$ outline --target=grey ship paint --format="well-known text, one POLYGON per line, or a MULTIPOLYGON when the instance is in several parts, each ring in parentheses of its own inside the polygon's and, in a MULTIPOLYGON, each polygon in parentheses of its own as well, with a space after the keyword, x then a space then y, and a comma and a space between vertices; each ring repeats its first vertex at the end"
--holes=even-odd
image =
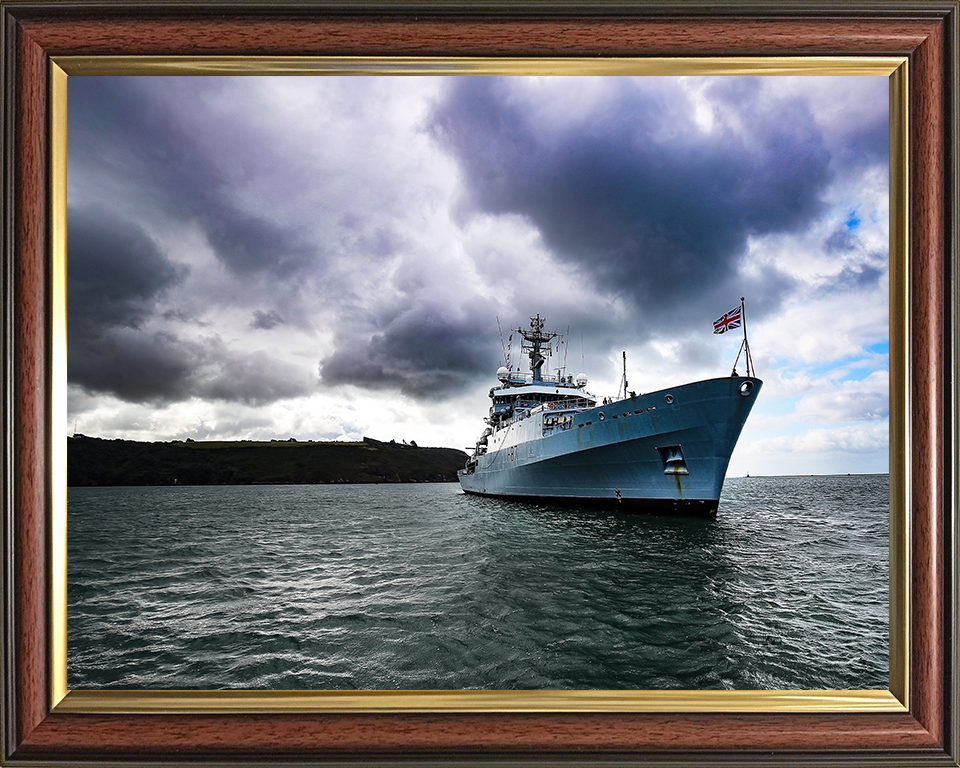
MULTIPOLYGON (((531 500, 541 499, 626 509, 715 515, 730 457, 763 383, 753 373, 745 332, 741 351, 746 350, 747 375, 707 379, 643 394, 628 393, 624 385, 622 399, 599 401, 585 390, 587 376, 543 375, 543 369, 556 333, 544 330, 544 320, 538 314, 527 329, 516 329, 531 363, 528 374, 502 366, 496 374, 501 385, 490 390, 491 406, 484 430, 458 479, 466 493, 531 500)), ((740 323, 729 323, 729 313, 722 318, 722 332, 740 323)))

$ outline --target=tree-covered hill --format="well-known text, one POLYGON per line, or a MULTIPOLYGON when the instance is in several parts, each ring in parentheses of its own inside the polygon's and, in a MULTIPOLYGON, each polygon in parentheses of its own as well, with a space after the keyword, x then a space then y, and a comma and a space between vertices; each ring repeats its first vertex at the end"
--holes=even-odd
POLYGON ((283 484, 431 482, 452 482, 457 480, 456 471, 464 465, 466 454, 460 450, 445 448, 421 448, 413 444, 386 443, 367 438, 358 443, 281 441, 261 442, 248 441, 214 442, 195 441, 147 442, 102 439, 78 435, 68 438, 68 486, 142 485, 283 484))

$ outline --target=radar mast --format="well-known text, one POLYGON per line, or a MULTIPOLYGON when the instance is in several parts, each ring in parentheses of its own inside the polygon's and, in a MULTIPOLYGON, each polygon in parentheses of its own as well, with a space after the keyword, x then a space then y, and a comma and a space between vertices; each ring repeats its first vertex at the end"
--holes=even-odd
POLYGON ((556 332, 544 331, 544 325, 545 319, 538 315, 530 318, 530 329, 513 329, 522 336, 521 349, 527 351, 534 382, 542 381, 542 368, 550 356, 551 346, 549 342, 557 336, 556 332))

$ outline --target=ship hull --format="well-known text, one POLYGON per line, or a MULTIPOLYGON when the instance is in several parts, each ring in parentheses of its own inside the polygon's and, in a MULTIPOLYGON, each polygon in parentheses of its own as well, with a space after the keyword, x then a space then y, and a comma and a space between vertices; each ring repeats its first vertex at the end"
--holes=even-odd
POLYGON ((551 432, 543 426, 553 411, 545 410, 494 432, 489 438, 486 454, 478 456, 473 472, 461 470, 459 480, 466 493, 531 501, 541 499, 553 502, 643 511, 715 514, 730 457, 763 382, 748 376, 705 380, 642 395, 577 412, 568 430, 551 432))

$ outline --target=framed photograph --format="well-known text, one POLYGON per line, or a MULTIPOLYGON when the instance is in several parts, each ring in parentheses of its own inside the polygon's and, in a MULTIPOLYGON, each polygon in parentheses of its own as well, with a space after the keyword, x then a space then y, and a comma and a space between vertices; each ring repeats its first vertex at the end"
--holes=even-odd
MULTIPOLYGON (((917 761, 957 766, 957 2, 696 7, 663 4, 277 4, 4 3, 4 761, 14 763, 306 763, 898 764, 917 761), (738 690, 609 690, 601 677, 555 690, 551 686, 403 685, 394 690, 183 690, 194 685, 129 685, 136 690, 71 689, 67 673, 67 398, 86 393, 79 413, 100 429, 146 418, 132 410, 110 417, 111 396, 128 403, 162 402, 172 392, 206 393, 254 425, 254 412, 294 381, 262 352, 259 369, 205 329, 207 318, 195 309, 226 291, 247 293, 218 309, 254 345, 280 326, 296 337, 297 285, 318 263, 307 263, 296 229, 267 226, 251 207, 276 199, 275 217, 318 218, 313 233, 336 231, 381 259, 338 280, 332 257, 314 287, 330 292, 331 315, 319 367, 325 381, 411 392, 424 385, 420 371, 395 361, 362 333, 351 337, 349 292, 368 295, 398 272, 435 298, 454 284, 416 271, 418 243, 408 222, 364 228, 364 222, 331 203, 350 194, 348 188, 286 196, 316 164, 306 135, 284 148, 302 159, 285 169, 254 150, 245 159, 213 148, 250 147, 241 131, 210 131, 202 122, 255 102, 241 101, 237 89, 259 88, 254 112, 293 110, 318 97, 301 86, 324 76, 347 114, 403 100, 364 99, 365 84, 393 76, 457 76, 441 92, 425 86, 399 108, 365 124, 371 164, 396 163, 412 195, 435 200, 444 178, 465 180, 453 218, 506 214, 511 235, 535 256, 545 243, 575 243, 584 236, 569 215, 545 213, 531 180, 558 189, 557 174, 585 157, 620 153, 612 109, 601 125, 584 104, 602 105, 608 94, 586 76, 688 76, 697 125, 708 136, 716 122, 743 119, 735 108, 721 109, 745 94, 712 93, 709 74, 760 94, 792 131, 802 133, 808 114, 801 105, 822 77, 868 75, 881 84, 874 91, 851 89, 847 98, 889 104, 882 132, 846 126, 857 158, 887 152, 889 194, 874 206, 835 200, 838 226, 816 233, 843 266, 820 276, 887 294, 890 335, 867 350, 890 363, 872 375, 862 359, 840 377, 849 387, 821 399, 827 412, 845 398, 889 417, 889 682, 858 685, 856 668, 833 690, 785 688, 775 675, 738 690), (508 142, 484 121, 520 126, 530 113, 541 121, 526 126, 543 164, 511 164, 508 142), (504 75, 560 76, 579 84, 575 99, 534 95, 522 85, 498 87, 504 75), (116 75, 138 75, 139 122, 109 121, 110 110, 129 115, 130 93, 110 89, 116 75), (98 273, 67 295, 67 222, 78 265, 98 273), (95 255, 107 239, 135 257, 136 276, 95 255), (151 356, 168 375, 139 380, 126 363, 151 356), (215 165, 222 180, 233 179, 241 193, 220 198, 206 181, 215 165), (84 289, 105 298, 98 316, 71 314, 84 304, 84 289), (231 79, 215 93, 185 75, 217 75, 231 79), (145 173, 156 183, 142 198, 124 173, 145 173), (242 185, 253 164, 264 186, 242 200, 242 185), (198 329, 176 359, 164 340, 198 329), (427 135, 446 155, 417 154, 416 137, 427 135), (78 136, 101 142, 95 162, 86 163, 78 136), (187 367, 217 361, 217 375, 190 378, 187 367), (154 347, 127 332, 150 323, 154 347), (138 206, 157 215, 134 223, 128 214, 138 206), (68 324, 74 390, 67 391, 68 324), (878 231, 888 240, 872 250, 863 244, 878 231), (475 157, 499 153, 488 168, 475 167, 475 157), (97 162, 123 170, 115 174, 92 173, 97 162), (130 166, 130 147, 150 160, 130 166)), ((742 229, 787 251, 805 206, 828 205, 812 180, 807 197, 767 187, 765 205, 742 229)), ((697 208, 690 171, 665 153, 642 170, 667 174, 686 189, 690 224, 739 210, 697 208)), ((839 168, 829 167, 815 141, 795 143, 787 168, 807 179, 839 168)), ((729 226, 686 228, 704 258, 726 259, 722 239, 737 236, 729 226)), ((618 261, 585 251, 563 265, 590 281, 618 261)), ((602 223, 621 243, 656 225, 610 214, 602 223)), ((475 228, 468 246, 508 259, 507 236, 475 228)), ((761 295, 790 277, 770 260, 751 263, 761 295)), ((724 185, 724 167, 706 141, 682 146, 724 185)), ((751 152, 784 151, 777 125, 753 127, 751 152)), ((653 107, 671 109, 667 91, 631 95, 634 121, 653 107)), ((384 335, 430 363, 417 319, 413 338, 394 329, 384 335)), ((163 435, 204 437, 203 412, 196 427, 168 426, 163 435)), ((829 107, 836 125, 844 122, 843 98, 829 107)), ((623 199, 657 205, 624 186, 623 199)), ((572 294, 558 281, 552 306, 572 294)), ((343 418, 333 428, 356 440, 343 418)), ((612 159, 606 180, 621 178, 612 159)), ((345 162, 333 149, 322 162, 345 162)))

